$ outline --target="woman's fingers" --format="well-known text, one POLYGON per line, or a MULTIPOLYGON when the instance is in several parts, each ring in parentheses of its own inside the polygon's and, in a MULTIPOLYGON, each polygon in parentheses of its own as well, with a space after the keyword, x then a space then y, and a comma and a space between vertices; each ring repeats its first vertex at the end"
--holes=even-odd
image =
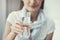
POLYGON ((12 23, 11 30, 12 32, 17 33, 15 34, 21 33, 25 30, 24 29, 22 22, 16 21, 13 25, 12 23))
POLYGON ((21 22, 20 21, 16 21, 15 24, 12 25, 11 30, 13 32, 17 34, 22 33, 24 31, 24 27, 27 27, 29 29, 30 28, 29 25, 25 25, 21 22))
POLYGON ((15 27, 11 27, 11 32, 14 32, 16 34, 22 33, 24 30, 18 28, 14 26, 15 27))
POLYGON ((23 24, 22 22, 18 21, 16 21, 16 24, 24 27, 30 27, 30 25, 28 24, 23 24))
POLYGON ((18 28, 14 27, 12 28, 13 30, 12 31, 16 33, 23 33, 21 32, 25 31, 18 28))
POLYGON ((22 27, 23 23, 19 21, 15 21, 15 24, 20 25, 21 25, 22 27))
POLYGON ((25 28, 21 25, 19 25, 15 24, 15 27, 22 30, 25 28))

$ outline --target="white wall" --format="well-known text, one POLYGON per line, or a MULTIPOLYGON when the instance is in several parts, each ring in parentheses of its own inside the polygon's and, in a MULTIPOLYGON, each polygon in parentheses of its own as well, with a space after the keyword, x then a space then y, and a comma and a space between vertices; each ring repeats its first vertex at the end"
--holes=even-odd
POLYGON ((5 28, 6 16, 11 12, 15 10, 18 10, 20 5, 18 4, 20 4, 20 0, 0 0, 0 40, 2 40, 2 36, 5 28))
POLYGON ((2 36, 5 26, 5 22, 6 10, 6 0, 0 0, 0 40, 2 40, 2 36))
POLYGON ((53 40, 60 40, 60 0, 45 0, 45 8, 44 6, 45 11, 44 9, 46 15, 50 18, 54 20, 55 22, 55 27, 56 27, 54 35, 53 40))
POLYGON ((7 9, 6 7, 6 14, 7 12, 6 16, 11 12, 19 9, 20 5, 20 1, 22 0, 8 0, 6 1, 6 5, 7 9))

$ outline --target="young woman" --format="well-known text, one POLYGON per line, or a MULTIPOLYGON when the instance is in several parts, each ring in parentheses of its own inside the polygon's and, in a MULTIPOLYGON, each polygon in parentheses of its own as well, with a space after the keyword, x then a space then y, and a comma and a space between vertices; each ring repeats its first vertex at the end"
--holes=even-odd
MULTIPOLYGON (((51 19, 47 18, 44 14, 43 9, 41 9, 41 5, 42 5, 42 3, 44 0, 22 0, 24 4, 23 8, 20 10, 19 11, 15 11, 9 14, 8 18, 7 18, 7 21, 6 21, 6 28, 5 28, 5 32, 4 31, 3 40, 52 40, 53 34, 55 28, 54 28, 54 22, 51 19), (24 32, 27 32, 24 30, 26 26, 27 30, 30 29, 29 32, 27 31, 29 33, 29 36, 27 36, 28 38, 24 38, 23 32, 25 34, 24 32), (24 22, 23 22, 25 20, 25 23, 27 23, 27 24, 24 24, 24 22), (23 36, 21 37, 21 35, 23 36), (19 34, 21 34, 19 35, 19 34), (27 18, 27 19, 26 18, 27 18), (23 21, 22 21, 23 20, 23 21)), ((26 34, 25 37, 26 37, 26 34)))

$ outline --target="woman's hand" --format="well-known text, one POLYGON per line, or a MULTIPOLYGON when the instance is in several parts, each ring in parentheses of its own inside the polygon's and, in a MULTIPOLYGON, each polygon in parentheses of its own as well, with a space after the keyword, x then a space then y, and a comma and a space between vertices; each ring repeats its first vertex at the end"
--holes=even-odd
POLYGON ((3 36, 3 40, 14 40, 17 34, 19 34, 23 32, 24 30, 24 26, 29 28, 29 25, 24 25, 22 22, 18 21, 17 21, 13 24, 12 24, 8 22, 6 22, 6 26, 5 31, 3 36))
POLYGON ((21 22, 20 21, 16 21, 15 24, 12 25, 11 30, 12 33, 17 34, 22 33, 24 30, 24 26, 28 28, 29 30, 29 25, 25 25, 21 22))

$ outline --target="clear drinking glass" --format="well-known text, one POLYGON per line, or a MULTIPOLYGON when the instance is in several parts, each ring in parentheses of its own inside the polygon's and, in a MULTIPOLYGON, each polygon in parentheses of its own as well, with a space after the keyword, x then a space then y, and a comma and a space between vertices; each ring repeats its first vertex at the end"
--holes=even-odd
MULTIPOLYGON (((22 21, 24 25, 29 24, 30 25, 31 24, 31 19, 30 19, 31 14, 30 13, 24 14, 22 15, 22 18, 21 17, 18 17, 18 20, 22 21), (22 19, 22 20, 21 20, 22 19)), ((24 32, 19 34, 18 36, 22 38, 27 38, 28 39, 30 35, 30 28, 28 28, 28 27, 24 26, 24 32)))
MULTIPOLYGON (((24 32, 22 33, 23 37, 24 38, 29 38, 30 34, 30 28, 26 27, 25 25, 24 27, 24 32)), ((24 24, 24 25, 29 24, 30 25, 31 24, 30 19, 30 13, 28 13, 24 18, 23 16, 22 20, 24 24)))

